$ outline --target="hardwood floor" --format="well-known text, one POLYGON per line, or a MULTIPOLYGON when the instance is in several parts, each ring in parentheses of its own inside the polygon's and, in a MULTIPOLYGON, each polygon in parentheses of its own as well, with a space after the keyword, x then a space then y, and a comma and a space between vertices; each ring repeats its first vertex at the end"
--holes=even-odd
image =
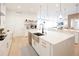
POLYGON ((37 56, 37 54, 34 50, 28 43, 27 37, 16 37, 14 38, 13 39, 13 40, 11 48, 9 54, 9 56, 37 56))
POLYGON ((79 44, 74 44, 74 54, 75 56, 79 56, 79 44))
MULTIPOLYGON (((29 46, 28 42, 27 37, 16 37, 14 38, 13 39, 12 44, 9 54, 9 56, 37 56, 37 54, 31 46, 29 46)), ((75 45, 77 44, 74 44, 74 56, 79 56, 79 44, 75 45)))

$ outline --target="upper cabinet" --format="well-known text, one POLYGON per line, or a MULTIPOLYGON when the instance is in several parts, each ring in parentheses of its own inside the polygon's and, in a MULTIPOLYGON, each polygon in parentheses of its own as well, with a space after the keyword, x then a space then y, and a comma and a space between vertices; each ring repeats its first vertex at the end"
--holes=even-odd
POLYGON ((68 27, 74 29, 79 29, 79 13, 75 13, 75 14, 68 15, 68 27))
POLYGON ((4 26, 6 17, 6 7, 5 3, 0 3, 0 25, 3 26, 4 26))
POLYGON ((0 3, 0 16, 5 16, 6 14, 6 7, 4 3, 0 3))
POLYGON ((68 15, 69 20, 70 19, 75 19, 73 20, 78 19, 79 19, 79 13, 75 13, 75 14, 68 15))

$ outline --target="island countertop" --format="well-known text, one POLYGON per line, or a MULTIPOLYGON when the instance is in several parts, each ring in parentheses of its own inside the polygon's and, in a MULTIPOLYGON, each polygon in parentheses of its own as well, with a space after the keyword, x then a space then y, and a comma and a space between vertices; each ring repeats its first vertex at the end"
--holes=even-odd
MULTIPOLYGON (((43 36, 39 36, 39 38, 44 40, 52 44, 56 44, 68 39, 72 37, 74 38, 74 34, 73 34, 69 32, 56 31, 52 30, 53 31, 49 31, 47 30, 45 34, 43 36)), ((31 30, 28 31, 32 33, 40 32, 36 29, 33 29, 31 30)))
POLYGON ((45 36, 40 36, 40 38, 52 44, 56 44, 68 39, 75 36, 73 35, 75 34, 67 33, 69 32, 64 32, 52 31, 47 31, 47 34, 43 35, 45 36))

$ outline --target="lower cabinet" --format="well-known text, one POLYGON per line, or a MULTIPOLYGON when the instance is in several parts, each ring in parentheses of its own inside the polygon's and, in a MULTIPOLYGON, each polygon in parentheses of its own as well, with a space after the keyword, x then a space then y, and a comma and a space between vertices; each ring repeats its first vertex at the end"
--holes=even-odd
POLYGON ((79 43, 79 32, 75 32, 75 43, 79 43))
POLYGON ((5 43, 4 46, 1 42, 0 47, 0 56, 4 56, 7 55, 7 49, 8 51, 7 46, 5 43))
POLYGON ((45 41, 45 39, 39 38, 39 42, 35 39, 37 38, 33 39, 32 40, 32 45, 34 49, 35 49, 39 56, 73 56, 74 54, 74 42, 75 36, 69 38, 68 39, 58 43, 54 44, 48 43, 50 42, 45 41))
POLYGON ((42 56, 50 56, 50 43, 47 42, 41 39, 40 38, 39 48, 40 52, 39 50, 39 55, 42 56))
POLYGON ((39 49, 40 51, 39 47, 39 44, 36 40, 32 39, 32 45, 36 52, 39 54, 39 49))
POLYGON ((9 55, 9 52, 12 40, 12 34, 8 34, 4 40, 2 41, 0 41, 0 56, 5 56, 9 55))
POLYGON ((40 56, 50 56, 50 44, 44 40, 39 38, 36 38, 36 36, 32 35, 32 46, 38 54, 40 56))
POLYGON ((68 39, 58 43, 53 45, 51 45, 51 56, 74 56, 74 41, 75 37, 72 37, 68 39))
POLYGON ((28 41, 29 45, 33 46, 32 45, 32 33, 28 32, 28 41))
POLYGON ((9 52, 9 42, 4 42, 0 44, 0 56, 7 56, 9 52))

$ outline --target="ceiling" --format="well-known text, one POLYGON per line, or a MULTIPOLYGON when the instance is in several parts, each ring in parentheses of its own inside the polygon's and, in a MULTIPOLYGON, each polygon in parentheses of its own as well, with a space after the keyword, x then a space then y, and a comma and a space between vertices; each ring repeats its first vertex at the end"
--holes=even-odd
MULTIPOLYGON (((47 15, 48 14, 50 16, 54 15, 58 15, 60 11, 60 4, 58 3, 43 3, 45 4, 41 3, 43 4, 39 3, 6 3, 7 11, 13 11, 23 13, 31 14, 36 15, 40 14, 43 15, 47 15), (40 7, 41 4, 41 9, 40 7), (41 10, 41 14, 40 12, 41 10)), ((76 12, 76 4, 74 3, 62 3, 61 6, 62 13, 66 15, 70 13, 76 12)), ((77 4, 79 5, 78 2, 77 4)), ((79 8, 79 6, 77 7, 79 8)), ((77 10, 79 11, 79 9, 77 10)))

